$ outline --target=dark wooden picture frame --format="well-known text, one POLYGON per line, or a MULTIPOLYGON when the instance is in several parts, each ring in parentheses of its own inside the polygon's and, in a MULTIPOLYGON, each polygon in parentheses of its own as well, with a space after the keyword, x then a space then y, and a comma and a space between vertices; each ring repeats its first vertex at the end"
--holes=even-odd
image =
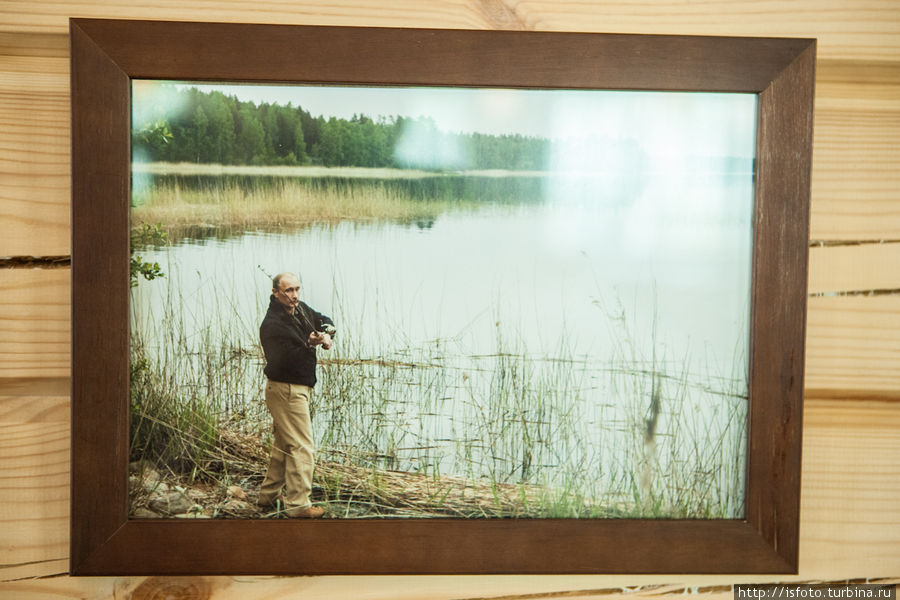
POLYGON ((803 385, 815 40, 251 25, 73 19, 71 25, 72 177, 72 455, 71 572, 76 575, 151 574, 382 574, 587 573, 791 573, 797 571, 803 385), (344 521, 226 520, 128 520, 129 388, 129 276, 130 120, 132 79, 382 85, 740 92, 758 94, 757 147, 750 343, 750 396, 745 517, 737 520, 533 519, 460 520, 450 519, 344 521))

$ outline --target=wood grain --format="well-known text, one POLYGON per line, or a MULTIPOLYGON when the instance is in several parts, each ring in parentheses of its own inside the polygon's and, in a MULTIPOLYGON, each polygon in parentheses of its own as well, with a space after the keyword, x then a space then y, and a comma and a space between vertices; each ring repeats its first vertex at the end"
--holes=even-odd
MULTIPOLYGON (((70 394, 70 380, 68 376, 62 377, 0 378, 0 397, 35 396, 61 396, 70 394)), ((15 419, 27 419, 27 414, 17 417, 11 416, 5 417, 0 416, 0 422, 20 422, 15 419)), ((19 412, 15 409, 7 409, 14 413, 19 412)), ((21 422, 29 422, 26 420, 21 422)))
POLYGON ((560 600, 568 597, 583 600, 610 600, 618 598, 663 598, 698 593, 705 599, 733 599, 731 584, 759 582, 760 578, 701 577, 687 585, 657 576, 642 576, 625 582, 620 578, 596 576, 420 576, 388 577, 373 578, 319 577, 314 578, 214 577, 61 578, 52 580, 0 583, 0 595, 5 591, 12 597, 23 600, 52 597, 71 598, 150 598, 154 597, 212 599, 283 600, 301 597, 310 600, 355 600, 361 598, 368 600, 560 600))
MULTIPOLYGON (((359 578, 364 591, 354 588, 348 578, 274 578, 248 577, 221 578, 180 577, 112 578, 69 578, 0 585, 0 591, 9 590, 23 600, 38 598, 118 598, 139 599, 154 598, 229 599, 234 598, 283 600, 301 597, 312 600, 345 600, 390 598, 396 600, 562 600, 568 598, 595 600, 666 598, 697 595, 705 600, 733 600, 733 583, 762 583, 762 578, 742 578, 702 577, 688 584, 671 582, 658 577, 646 576, 625 584, 619 578, 589 577, 552 577, 540 576, 516 577, 505 576, 453 577, 418 577, 359 578)), ((883 585, 895 585, 900 578, 883 578, 871 582, 883 585)), ((847 585, 841 580, 826 580, 834 586, 847 585)), ((806 581, 815 584, 826 583, 822 581, 806 581)))
POLYGON ((900 295, 871 297, 815 297, 809 299, 807 335, 806 378, 806 397, 878 397, 900 401, 900 295))
MULTIPOLYGON (((69 253, 69 133, 68 50, 62 57, 53 52, 42 52, 24 36, 0 36, 0 128, 3 132, 0 141, 0 256, 22 255, 39 256, 69 253)), ((54 44, 59 36, 52 36, 54 44)), ((50 36, 41 36, 43 42, 50 36)))
POLYGON ((307 0, 300 4, 287 0, 270 0, 264 4, 235 0, 175 4, 158 1, 135 5, 123 0, 95 0, 89 3, 73 0, 44 3, 16 0, 0 4, 0 20, 3 30, 14 32, 62 33, 67 31, 67 17, 151 19, 261 23, 458 28, 531 29, 625 33, 642 33, 795 37, 815 37, 819 39, 822 57, 864 60, 897 60, 900 56, 900 12, 892 0, 806 0, 789 3, 762 3, 751 0, 732 2, 721 0, 698 3, 675 0, 650 0, 639 3, 600 3, 577 1, 544 2, 443 0, 424 3, 413 0, 399 0, 388 5, 375 0, 360 0, 350 5, 332 0, 307 0))
MULTIPOLYGON (((49 396, 35 395, 30 391, 42 385, 32 380, 23 394, 0 395, 0 526, 3 542, 0 546, 0 581, 53 575, 68 572, 68 523, 69 435, 69 397, 65 395, 49 396)), ((0 394, 9 394, 10 386, 0 387, 0 394)))
POLYGON ((900 242, 817 247, 810 248, 810 273, 808 291, 812 294, 835 293, 849 293, 896 290, 900 293, 900 242))
POLYGON ((811 239, 839 240, 879 240, 900 238, 900 206, 897 202, 897 191, 900 187, 900 94, 894 104, 896 110, 831 109, 826 106, 817 108, 813 165, 811 239))
MULTIPOLYGON (((303 592, 305 598, 355 598, 364 589, 368 598, 468 598, 585 590, 604 590, 626 586, 662 586, 646 590, 648 595, 660 595, 689 586, 729 585, 733 583, 786 580, 889 577, 897 573, 900 550, 900 506, 894 501, 900 493, 900 403, 807 400, 804 425, 800 573, 797 577, 724 576, 720 577, 636 576, 421 577, 213 578, 213 598, 280 598, 303 592)), ((29 426, 12 425, 0 420, 0 478, 17 477, 25 469, 30 475, 27 482, 0 493, 0 501, 10 497, 17 503, 14 511, 0 511, 0 530, 12 533, 11 542, 0 547, 0 581, 58 573, 67 552, 68 511, 59 486, 67 478, 66 426, 53 418, 49 421, 36 421, 29 426)), ((145 578, 96 578, 0 584, 0 593, 21 593, 25 599, 55 590, 79 596, 102 598, 108 589, 134 590, 145 578)), ((8 414, 2 408, 11 399, 1 398, 0 415, 8 414)), ((12 398, 17 403, 29 401, 28 397, 12 398)), ((55 402, 64 406, 68 399, 58 397, 55 402)))
POLYGON ((780 73, 758 97, 755 204, 753 225, 752 322, 750 329, 749 372, 750 402, 745 519, 756 524, 760 532, 796 569, 799 549, 799 500, 797 496, 800 486, 804 359, 808 265, 815 64, 815 46, 811 46, 780 73), (775 482, 771 487, 752 485, 760 479, 775 482))
MULTIPOLYGON (((68 396, 10 395, 4 395, 0 391, 0 423, 7 425, 19 425, 39 423, 68 423, 70 415, 68 396)), ((33 386, 37 387, 41 384, 34 381, 33 386)))
MULTIPOLYGON (((68 16, 385 26, 485 28, 818 37, 819 49, 812 210, 812 239, 871 241, 900 238, 900 146, 897 116, 900 106, 900 10, 895 0, 801 0, 789 3, 663 0, 634 3, 621 2, 458 0, 341 3, 330 0, 245 2, 240 0, 196 0, 190 3, 61 0, 51 3, 17 0, 0 3, 0 240, 0 255, 60 255, 69 253, 68 88, 68 16)), ((866 402, 865 396, 900 399, 900 300, 893 296, 811 298, 809 316, 799 578, 896 577, 900 571, 900 518, 894 505, 898 495, 896 457, 900 455, 900 402, 866 402)), ((32 581, 8 581, 53 575, 67 570, 68 509, 53 490, 66 466, 61 437, 45 445, 30 446, 30 437, 63 435, 67 415, 68 337, 68 272, 0 272, 0 395, 0 489, 0 495, 14 502, 0 505, 0 581, 0 598, 123 598, 134 592, 166 589, 173 581, 156 578, 62 578, 32 581), (36 477, 36 487, 16 480, 36 477)), ((752 577, 691 577, 680 584, 671 577, 486 576, 482 577, 420 577, 214 578, 205 588, 213 598, 425 598, 548 597, 609 598, 628 585, 627 596, 642 597, 678 593, 685 587, 731 599, 731 583, 761 581, 752 577)), ((886 245, 811 249, 810 291, 848 291, 868 287, 895 287, 896 248, 886 245)))
MULTIPOLYGON (((823 393, 853 396, 900 396, 900 370, 897 366, 900 355, 900 295, 871 297, 859 296, 810 298, 808 309, 806 392, 820 398, 823 393)), ((69 373, 69 340, 70 330, 69 271, 65 269, 41 270, 8 270, 0 270, 0 309, 6 318, 0 320, 0 380, 27 377, 67 377, 69 373)), ((888 272, 897 272, 893 244, 870 248, 843 247, 814 249, 812 264, 820 274, 821 288, 829 288, 828 279, 857 284, 863 282, 897 285, 897 281, 891 278, 882 279, 876 271, 879 264, 885 264, 888 272), (859 259, 856 250, 875 257, 863 276, 854 274, 854 266, 859 259)))
POLYGON ((855 577, 841 556, 854 555, 865 563, 867 576, 894 575, 900 567, 900 467, 900 403, 848 403, 842 400, 828 401, 807 401, 804 418, 803 477, 801 520, 801 572, 811 578, 855 577))
POLYGON ((817 71, 816 122, 814 146, 811 239, 872 240, 897 239, 900 232, 900 211, 897 207, 898 190, 900 186, 900 62, 865 62, 849 60, 825 61, 819 63, 817 71))
MULTIPOLYGON (((0 125, 8 134, 0 139, 0 230, 0 256, 33 256, 69 254, 69 197, 70 193, 68 88, 58 94, 33 91, 29 82, 10 87, 0 78, 0 125)), ((900 238, 900 211, 896 196, 900 185, 900 110, 868 113, 859 111, 819 109, 817 113, 813 160, 811 234, 812 240, 879 240, 900 238)))
POLYGON ((803 362, 815 61, 815 40, 562 34, 542 32, 499 32, 174 23, 80 19, 72 22, 73 231, 72 252, 73 311, 81 317, 73 321, 72 527, 72 571, 83 576, 111 573, 308 573, 312 574, 665 572, 794 573, 797 567, 803 362), (127 313, 129 141, 130 77, 183 80, 297 81, 387 83, 410 85, 499 85, 512 87, 759 91, 758 182, 754 232, 758 245, 754 262, 753 399, 750 417, 745 520, 509 520, 276 523, 216 522, 200 527, 190 522, 151 523, 127 520, 123 473, 128 460, 128 350, 127 313), (207 547, 238 537, 244 548, 242 554, 216 556, 191 552, 192 545, 207 547), (305 540, 291 555, 271 554, 272 545, 291 545, 298 534, 305 540), (162 555, 151 551, 168 543, 172 550, 162 555), (104 488, 106 497, 98 500, 93 487, 104 488), (595 544, 598 538, 618 540, 616 544, 595 544))
POLYGON ((68 269, 36 270, 3 269, 0 273, 0 317, 0 378, 40 377, 44 378, 65 377, 69 376, 70 350, 70 273, 68 269))
POLYGON ((66 59, 68 55, 68 36, 62 33, 20 33, 0 31, 0 56, 5 57, 11 56, 46 57, 66 59))
MULTIPOLYGON (((0 490, 1 522, 4 540, 0 548, 0 575, 5 568, 62 559, 68 555, 69 453, 69 426, 67 421, 38 422, 27 423, 0 423, 0 481, 4 482, 0 490)), ((68 402, 66 398, 57 400, 62 404, 68 402)), ((0 401, 0 405, 6 405, 6 399, 0 401)))
MULTIPOLYGON (((0 34, 0 127, 4 131, 0 147, 0 256, 31 256, 69 254, 70 197, 68 60, 67 37, 57 34, 36 36, 48 48, 42 49, 28 34, 0 34)), ((900 66, 900 62, 882 64, 868 69, 855 62, 820 60, 818 70, 826 76, 817 85, 812 187, 811 239, 869 240, 900 239, 900 213, 896 190, 900 189, 900 66)))

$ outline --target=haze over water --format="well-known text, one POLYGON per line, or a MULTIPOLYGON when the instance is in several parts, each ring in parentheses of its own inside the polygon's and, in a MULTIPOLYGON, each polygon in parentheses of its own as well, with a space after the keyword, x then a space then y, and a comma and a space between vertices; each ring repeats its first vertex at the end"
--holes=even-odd
MULTIPOLYGON (((335 349, 321 356, 319 422, 341 420, 336 429, 317 429, 319 447, 370 449, 395 469, 560 485, 575 473, 597 473, 597 493, 608 483, 635 475, 651 395, 662 388, 663 403, 658 428, 657 477, 706 472, 708 456, 718 455, 738 480, 723 483, 741 497, 724 499, 726 516, 741 516, 752 251, 753 192, 752 151, 746 154, 747 132, 742 130, 741 152, 708 156, 686 152, 690 135, 670 122, 681 117, 702 118, 702 102, 681 113, 672 108, 648 119, 657 126, 653 142, 645 140, 636 162, 606 147, 622 132, 607 125, 601 143, 570 142, 559 145, 546 174, 529 174, 541 191, 539 200, 511 197, 413 222, 343 220, 276 232, 248 231, 223 238, 183 239, 169 248, 141 250, 145 260, 160 262, 165 279, 139 283, 132 296, 133 322, 152 356, 163 353, 161 326, 177 322, 191 343, 255 346, 275 273, 289 270, 300 275, 302 299, 335 320, 339 332, 335 349), (340 400, 336 370, 343 364, 359 367, 352 380, 374 403, 349 424, 328 412, 340 400), (491 422, 515 422, 528 434, 487 439, 491 422), (496 398, 498 386, 529 401, 496 398), (704 443, 715 445, 698 454, 689 449, 704 443), (679 446, 665 444, 680 435, 679 446), (714 446, 727 438, 729 448, 714 446), (590 170, 592 160, 604 167, 590 170)), ((242 393, 261 402, 262 373, 260 364, 242 393)), ((697 138, 708 141, 711 124, 697 129, 697 138)), ((626 102, 616 115, 632 115, 626 102)), ((435 177, 472 177, 450 172, 435 177)), ((737 110, 747 119, 749 103, 737 110)))

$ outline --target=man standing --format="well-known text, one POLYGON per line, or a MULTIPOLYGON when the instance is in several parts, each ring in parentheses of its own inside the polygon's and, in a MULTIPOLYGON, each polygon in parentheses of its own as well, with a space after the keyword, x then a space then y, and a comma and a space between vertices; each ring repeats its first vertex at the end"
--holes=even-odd
POLYGON ((316 382, 316 348, 330 349, 335 331, 331 318, 317 312, 300 300, 300 286, 297 277, 289 272, 275 275, 268 311, 260 327, 260 339, 266 359, 265 374, 267 378, 265 401, 274 421, 274 440, 267 472, 259 494, 259 506, 274 507, 280 500, 288 517, 316 518, 324 515, 324 510, 311 504, 310 497, 314 464, 314 446, 311 429, 309 405, 313 388, 316 382))

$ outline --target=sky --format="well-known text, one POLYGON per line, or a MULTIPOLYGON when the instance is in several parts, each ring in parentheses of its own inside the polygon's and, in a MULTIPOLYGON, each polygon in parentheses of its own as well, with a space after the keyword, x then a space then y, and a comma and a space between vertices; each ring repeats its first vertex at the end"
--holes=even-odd
MULTIPOLYGON (((381 116, 428 117, 434 120, 438 128, 448 133, 518 134, 551 139, 575 139, 591 137, 618 140, 635 139, 648 155, 664 158, 692 155, 752 157, 755 151, 756 121, 756 96, 752 94, 723 94, 687 92, 646 92, 461 88, 303 86, 295 85, 228 85, 179 82, 174 87, 195 87, 206 92, 217 90, 245 101, 300 106, 314 116, 349 118, 356 114, 363 114, 376 120, 381 116)), ((142 98, 151 97, 168 85, 163 82, 135 81, 135 106, 142 98)))

